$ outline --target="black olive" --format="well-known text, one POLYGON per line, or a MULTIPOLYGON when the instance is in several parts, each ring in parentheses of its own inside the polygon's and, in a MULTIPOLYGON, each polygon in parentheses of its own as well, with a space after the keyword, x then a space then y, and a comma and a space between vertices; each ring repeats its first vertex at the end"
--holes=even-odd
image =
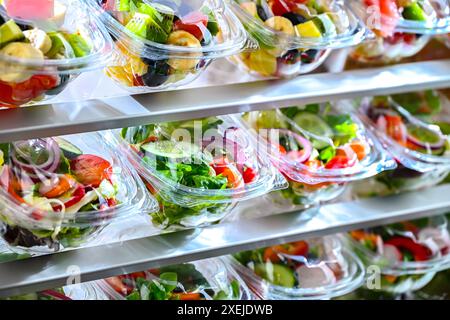
POLYGON ((304 51, 301 55, 301 59, 302 63, 311 63, 315 61, 320 51, 316 49, 311 49, 304 51))
POLYGON ((142 80, 144 84, 149 87, 156 87, 161 85, 165 83, 169 77, 169 73, 170 67, 165 60, 155 60, 144 58, 141 60, 148 65, 148 72, 142 76, 142 80))
POLYGON ((288 13, 283 14, 283 18, 284 17, 288 19, 289 19, 294 26, 305 22, 307 21, 307 19, 301 15, 292 12, 288 12, 288 13))
POLYGON ((301 55, 300 51, 299 51, 295 49, 294 50, 290 50, 284 54, 284 55, 279 58, 280 60, 280 62, 287 64, 293 64, 297 63, 300 59, 301 55))
POLYGON ((257 6, 257 13, 261 20, 266 21, 268 18, 267 14, 265 10, 262 6, 258 5, 257 6))

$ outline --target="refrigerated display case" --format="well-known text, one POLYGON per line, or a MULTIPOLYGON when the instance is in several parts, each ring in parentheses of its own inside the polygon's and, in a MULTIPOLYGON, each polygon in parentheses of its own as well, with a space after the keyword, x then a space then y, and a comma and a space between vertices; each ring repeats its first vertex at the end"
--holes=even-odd
MULTIPOLYGON (((33 221, 31 231, 42 231, 41 224, 47 223, 44 243, 59 243, 58 252, 27 250, 18 237, 7 237, 0 250, 0 297, 14 299, 109 299, 113 296, 118 299, 187 298, 279 298, 284 289, 270 287, 270 281, 275 279, 273 265, 295 268, 294 277, 288 277, 296 299, 336 299, 363 284, 365 269, 350 247, 340 250, 345 242, 342 238, 331 241, 331 249, 340 266, 340 273, 335 265, 318 268, 320 249, 314 249, 306 261, 312 268, 302 268, 304 254, 288 251, 283 244, 304 241, 313 243, 316 239, 357 230, 392 224, 402 221, 442 215, 450 211, 450 184, 442 184, 389 196, 356 197, 346 192, 334 201, 307 208, 273 208, 262 201, 274 187, 273 170, 279 167, 266 158, 260 159, 252 150, 249 165, 240 168, 254 167, 267 174, 259 176, 265 187, 260 189, 250 183, 235 193, 230 192, 226 202, 234 211, 210 220, 203 226, 183 221, 183 230, 165 229, 150 221, 152 204, 147 203, 143 208, 133 207, 117 221, 103 216, 100 224, 95 225, 94 239, 86 243, 67 243, 59 236, 72 227, 80 228, 73 219, 57 219, 57 206, 47 207, 48 219, 33 221), (253 268, 257 273, 246 272, 229 256, 242 251, 261 252, 261 248, 276 248, 285 259, 280 262, 260 261, 264 268, 253 268), (201 273, 199 283, 209 283, 201 292, 196 281, 190 290, 179 289, 184 268, 174 269, 173 265, 184 266, 196 274, 201 273), (303 273, 319 275, 334 283, 325 283, 315 292, 305 290, 301 278, 303 273), (114 284, 126 288, 126 293, 114 291, 114 284), (156 282, 159 289, 150 293, 150 286, 156 282), (248 191, 255 191, 254 196, 249 196, 248 191), (327 290, 333 295, 322 295, 327 290)), ((324 65, 313 73, 288 79, 262 79, 244 71, 226 60, 243 48, 241 43, 232 50, 223 50, 221 55, 207 45, 200 50, 211 50, 204 58, 181 56, 169 52, 164 59, 193 60, 201 73, 196 80, 179 88, 160 87, 157 92, 131 92, 118 85, 101 70, 86 70, 70 83, 64 91, 50 101, 36 101, 33 107, 0 109, 0 146, 14 142, 16 147, 30 151, 30 146, 37 146, 55 136, 70 136, 77 140, 76 146, 88 145, 91 153, 104 156, 103 148, 107 149, 108 161, 121 163, 126 170, 112 171, 121 180, 132 180, 119 203, 132 202, 128 196, 138 191, 144 193, 148 190, 138 176, 146 171, 153 183, 162 175, 181 181, 179 174, 165 162, 167 169, 150 162, 144 170, 137 170, 143 159, 142 138, 148 127, 161 132, 161 124, 173 123, 182 126, 194 119, 205 119, 233 118, 246 113, 272 113, 275 109, 345 100, 364 101, 370 97, 450 88, 450 54, 436 60, 422 61, 352 70, 337 70, 328 66, 346 65, 335 58, 345 51, 333 52, 324 65), (133 128, 129 136, 121 128, 133 128), (130 150, 131 146, 138 144, 141 150, 130 150), (214 59, 201 66, 201 59, 214 59)), ((203 154, 204 176, 192 179, 192 186, 169 183, 171 192, 184 193, 176 199, 190 206, 189 195, 194 193, 199 197, 212 196, 203 190, 193 190, 211 177, 229 176, 213 168, 211 156, 203 154)), ((414 292, 401 293, 402 297, 418 295, 426 297, 427 283, 435 277, 444 278, 445 273, 435 273, 450 267, 450 261, 440 261, 440 267, 423 276, 422 289, 414 292)), ((21 198, 39 193, 42 181, 33 176, 28 184, 14 184, 21 198)), ((23 223, 9 206, 9 214, 0 213, 3 221, 2 234, 8 235, 7 227, 23 223)), ((29 162, 12 172, 12 177, 30 176, 29 162)), ((253 133, 245 132, 238 143, 250 138, 253 148, 261 143, 253 133)), ((5 173, 5 160, 9 159, 5 150, 0 148, 0 172, 5 173)), ((215 188, 229 192, 230 179, 215 188)), ((170 154, 185 154, 186 149, 178 146, 170 154)), ((190 29, 187 18, 175 28, 190 29)), ((77 173, 76 166, 69 163, 70 175, 77 173)), ((1 193, 0 210, 8 203, 1 193)), ((100 20, 112 18, 93 11, 100 20)), ((31 159, 39 166, 46 162, 38 158, 31 159)), ((160 155, 161 150, 153 145, 149 148, 160 155)), ((206 29, 209 23, 193 21, 206 29)), ((127 17, 119 10, 114 13, 121 18, 127 17)), ((54 197, 43 189, 41 196, 54 197)), ((168 3, 172 1, 149 1, 147 3, 168 3)), ((161 197, 158 208, 168 200, 161 197)), ((352 297, 369 299, 368 294, 352 297)), ((227 124, 227 128, 235 130, 238 126, 227 124)), ((39 172, 49 170, 46 164, 39 172)), ((0 186, 5 182, 0 173, 0 186)), ((167 222, 167 213, 160 221, 167 222)), ((188 78, 197 77, 195 71, 188 78)), ((15 206, 24 207, 13 200, 15 206)), ((360 162, 367 165, 370 159, 360 162)), ((385 149, 381 155, 388 157, 385 149)), ((120 29, 115 19, 114 25, 120 29)))

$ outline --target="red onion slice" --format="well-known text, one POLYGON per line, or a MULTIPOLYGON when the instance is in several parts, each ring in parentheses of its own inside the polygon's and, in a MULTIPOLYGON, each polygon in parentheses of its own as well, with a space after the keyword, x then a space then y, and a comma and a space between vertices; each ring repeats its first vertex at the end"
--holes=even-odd
MULTIPOLYGON (((276 130, 280 133, 285 136, 289 136, 294 137, 297 142, 302 148, 301 152, 298 153, 299 157, 298 158, 294 160, 289 158, 289 161, 292 162, 297 163, 301 163, 306 162, 310 158, 313 147, 310 141, 298 134, 294 132, 290 131, 286 129, 270 129, 272 130, 276 130)), ((286 155, 281 155, 278 150, 278 154, 282 157, 286 158, 288 156, 286 155)), ((271 133, 268 137, 272 137, 271 133)), ((272 140, 271 143, 273 143, 272 140)))

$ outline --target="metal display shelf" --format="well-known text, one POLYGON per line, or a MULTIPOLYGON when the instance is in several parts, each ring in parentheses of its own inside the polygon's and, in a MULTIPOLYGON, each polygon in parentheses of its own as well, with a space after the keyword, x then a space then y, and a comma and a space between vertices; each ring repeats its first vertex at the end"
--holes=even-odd
POLYGON ((322 207, 312 219, 305 221, 301 218, 305 212, 293 212, 242 221, 219 224, 211 227, 197 230, 184 231, 93 247, 0 264, 0 297, 13 295, 56 287, 68 284, 67 280, 73 278, 72 270, 80 269, 81 281, 88 281, 120 274, 139 271, 164 265, 185 262, 232 253, 239 251, 301 239, 348 231, 352 229, 396 222, 403 220, 444 213, 450 209, 450 185, 442 185, 416 193, 402 194, 381 199, 373 198, 327 205, 322 207))
POLYGON ((0 142, 31 138, 102 130, 163 121, 170 121, 280 107, 296 104, 328 101, 370 95, 396 93, 433 88, 450 87, 450 60, 438 60, 436 61, 410 63, 378 68, 347 71, 336 73, 324 73, 305 75, 289 80, 270 80, 233 84, 211 86, 204 88, 192 88, 188 89, 106 99, 63 103, 5 110, 0 111, 0 142))

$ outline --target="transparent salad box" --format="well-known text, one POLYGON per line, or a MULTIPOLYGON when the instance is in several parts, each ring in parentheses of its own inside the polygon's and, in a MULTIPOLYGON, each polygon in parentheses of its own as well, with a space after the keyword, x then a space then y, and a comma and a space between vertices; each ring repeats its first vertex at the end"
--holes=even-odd
POLYGON ((131 163, 137 170, 151 192, 159 200, 160 211, 150 215, 153 225, 162 229, 189 228, 216 222, 225 217, 238 202, 263 195, 273 190, 286 187, 286 181, 259 150, 256 139, 229 116, 223 116, 176 122, 154 124, 128 128, 110 133, 120 146, 122 153, 127 155, 131 163))
POLYGON ((368 188, 358 185, 356 189, 358 194, 363 196, 369 192, 373 195, 382 195, 406 191, 410 191, 435 185, 442 181, 450 171, 450 104, 445 96, 438 92, 430 90, 426 91, 368 98, 364 98, 360 103, 359 114, 361 118, 376 134, 383 144, 385 148, 398 162, 398 167, 394 171, 382 173, 369 183, 368 188))
POLYGON ((435 217, 403 222, 381 227, 353 231, 348 234, 348 238, 355 251, 366 266, 371 268, 371 278, 367 282, 367 289, 377 291, 383 291, 398 294, 418 290, 427 284, 433 277, 436 272, 448 267, 450 252, 450 240, 448 222, 444 215, 435 217))
POLYGON ((30 10, 23 12, 17 11, 19 7, 18 1, 4 1, 0 3, 0 109, 11 108, 38 103, 54 97, 63 91, 71 81, 83 72, 102 68, 112 52, 113 43, 106 29, 96 16, 91 14, 84 1, 64 0, 47 1, 35 0, 33 15, 30 10))
POLYGON ((198 261, 168 266, 111 278, 65 287, 64 292, 74 300, 181 300, 185 301, 202 300, 252 300, 253 297, 246 285, 235 271, 230 268, 219 258, 214 258, 198 261))
POLYGON ((289 182, 289 188, 273 194, 275 201, 287 205, 301 206, 305 207, 334 199, 342 193, 349 182, 373 176, 383 171, 395 168, 395 161, 383 151, 381 146, 373 134, 365 129, 361 122, 356 116, 328 103, 292 107, 268 111, 259 111, 246 114, 242 117, 249 127, 257 131, 261 139, 266 142, 268 155, 274 166, 280 170, 289 182))
POLYGON ((259 50, 245 52, 230 59, 242 66, 249 72, 265 77, 292 77, 312 71, 322 64, 329 54, 331 49, 353 46, 363 41, 367 35, 367 31, 362 23, 343 1, 323 0, 307 0, 303 1, 285 0, 230 0, 233 10, 242 22, 250 36, 258 44, 259 50))
POLYGON ((99 134, 83 134, 18 141, 11 143, 0 144, 0 233, 11 249, 19 252, 48 253, 81 246, 98 236, 102 229, 114 221, 128 217, 139 212, 153 212, 158 209, 156 200, 149 195, 136 172, 127 166, 127 161, 118 156, 116 150, 108 146, 99 134))
POLYGON ((101 17, 115 41, 115 48, 113 57, 106 69, 106 74, 121 87, 133 93, 140 93, 176 87, 187 84, 196 79, 208 66, 215 59, 238 53, 250 46, 246 32, 241 23, 222 1, 209 0, 203 1, 139 0, 95 0, 90 2, 92 9, 101 17))
POLYGON ((261 299, 278 300, 306 300, 329 299, 351 292, 363 284, 365 274, 363 266, 360 260, 343 246, 340 238, 332 236, 305 241, 300 241, 249 251, 241 252, 229 258, 231 264, 241 276, 255 295, 261 299))
POLYGON ((359 17, 365 21, 367 26, 377 35, 374 40, 365 42, 351 50, 350 56, 354 61, 366 64, 377 64, 394 63, 404 58, 411 57, 423 49, 430 39, 432 35, 448 33, 450 31, 449 4, 447 1, 419 0, 367 0, 357 1, 351 0, 350 4, 359 17))

